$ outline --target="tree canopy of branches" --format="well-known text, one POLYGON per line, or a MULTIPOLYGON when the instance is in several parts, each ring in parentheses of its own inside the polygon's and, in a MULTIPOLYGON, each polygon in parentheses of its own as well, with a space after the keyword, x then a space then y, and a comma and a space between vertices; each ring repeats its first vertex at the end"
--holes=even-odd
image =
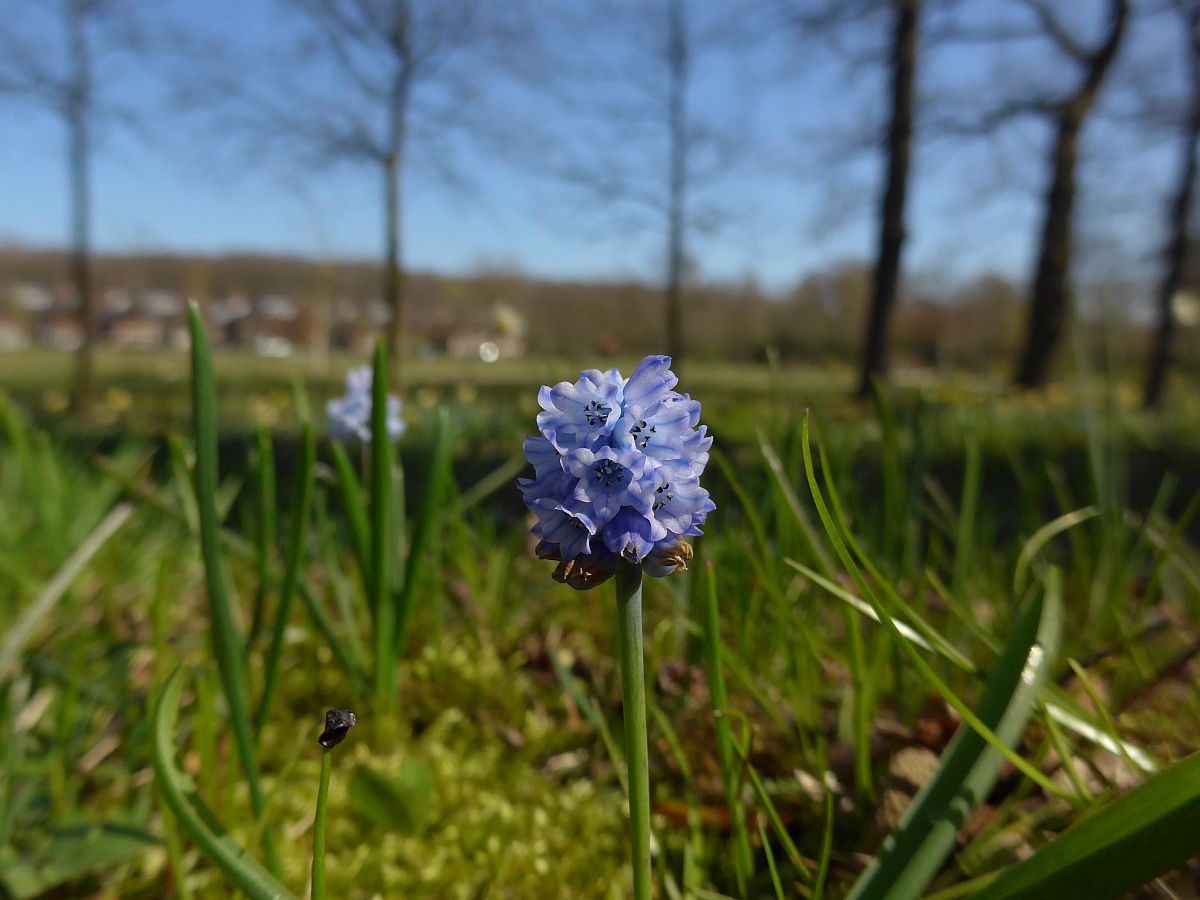
POLYGON ((454 138, 480 125, 480 93, 485 80, 490 46, 509 35, 497 8, 476 0, 299 0, 279 4, 285 35, 279 46, 242 53, 234 67, 219 56, 184 93, 192 106, 215 115, 246 148, 278 153, 312 168, 346 165, 375 170, 383 222, 381 294, 390 312, 386 338, 397 381, 405 348, 404 207, 406 176, 414 160, 435 176, 456 179, 454 138))
POLYGON ((749 32, 745 5, 703 5, 693 0, 600 0, 584 10, 546 11, 538 27, 543 54, 531 76, 536 97, 562 111, 558 128, 537 134, 538 149, 530 154, 553 180, 565 187, 573 205, 591 210, 591 221, 573 223, 600 235, 652 232, 663 236, 661 347, 678 361, 686 354, 687 319, 684 308, 692 240, 698 233, 713 234, 730 221, 730 208, 715 200, 713 187, 732 174, 746 149, 747 135, 694 98, 708 58, 736 49, 749 32), (573 36, 585 32, 593 37, 591 52, 581 52, 573 36), (551 83, 537 74, 547 69, 557 74, 551 83))

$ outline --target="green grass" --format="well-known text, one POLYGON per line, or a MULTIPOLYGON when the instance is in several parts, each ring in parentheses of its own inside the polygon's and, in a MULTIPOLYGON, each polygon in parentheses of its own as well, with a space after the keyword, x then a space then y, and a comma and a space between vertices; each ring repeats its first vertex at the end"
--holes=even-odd
MULTIPOLYGON (((120 440, 43 426, 46 394, 61 389, 49 360, 0 358, 0 379, 20 401, 0 401, 0 636, 0 704, 0 884, 15 896, 225 896, 227 881, 163 787, 177 777, 229 832, 213 839, 268 864, 261 836, 271 834, 280 853, 279 883, 299 897, 307 884, 324 710, 351 707, 361 718, 333 759, 327 838, 328 896, 456 896, 625 897, 630 879, 611 588, 579 594, 549 581, 550 564, 534 559, 510 473, 495 477, 533 425, 535 386, 574 376, 575 365, 525 361, 506 367, 415 365, 393 504, 396 553, 385 579, 369 569, 380 547, 369 485, 392 467, 318 445, 311 480, 299 448, 291 365, 216 356, 216 410, 226 428, 272 427, 273 441, 224 440, 213 472, 210 510, 190 494, 196 460, 181 356, 102 360, 102 390, 147 391, 170 412, 159 421, 182 435, 170 452, 129 417, 110 423, 120 440), (243 672, 246 710, 265 710, 251 748, 266 814, 258 820, 221 672, 243 672), (198 527, 221 562, 229 611, 218 670, 198 527), (372 612, 382 601, 404 621, 404 635, 377 642, 372 612), (170 672, 170 698, 180 706, 160 739, 151 714, 170 672), (397 655, 392 697, 378 697, 378 653, 397 655), (441 425, 425 391, 456 398, 441 425), (113 531, 110 518, 124 500, 134 512, 113 531), (257 609, 260 637, 242 652, 257 609)), ((1002 397, 979 383, 900 387, 865 408, 844 401, 842 375, 698 365, 684 369, 682 387, 702 400, 720 452, 704 478, 718 503, 690 573, 646 581, 644 610, 655 878, 659 897, 846 895, 889 826, 898 750, 917 745, 941 755, 961 712, 988 726, 959 757, 990 817, 973 819, 960 799, 938 808, 943 855, 919 840, 929 892, 983 883, 1144 779, 1142 755, 1162 767, 1200 748, 1200 698, 1189 663, 1200 640, 1200 553, 1196 539, 1200 421, 1186 405, 1154 418, 1131 410, 1117 387, 1100 403, 1092 390, 1025 399, 1002 397), (1021 613, 1053 584, 1063 607, 1061 643, 1023 728, 1005 728, 988 681, 1014 634, 1033 634, 1021 613), (807 473, 802 425, 808 405, 814 432, 807 473), (1101 748, 1129 741, 1137 758, 1101 748), (1000 764, 1012 752, 1028 771, 1000 764), (987 756, 992 777, 971 766, 987 756)), ((346 361, 303 369, 316 418, 346 361)), ((1187 848, 1172 847, 1163 865, 1186 860, 1187 848)))

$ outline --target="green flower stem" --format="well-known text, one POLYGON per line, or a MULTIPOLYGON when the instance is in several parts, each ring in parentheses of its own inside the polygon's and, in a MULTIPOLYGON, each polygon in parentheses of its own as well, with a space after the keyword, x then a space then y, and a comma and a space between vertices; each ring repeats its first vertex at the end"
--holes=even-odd
POLYGON ((311 900, 325 900, 326 890, 325 856, 326 850, 326 818, 328 793, 331 771, 332 750, 323 750, 322 755, 321 770, 314 825, 312 868, 311 870, 312 884, 311 900))
POLYGON ((628 795, 631 825, 631 854, 635 900, 649 900, 651 894, 650 805, 642 617, 642 573, 640 567, 621 563, 615 575, 618 617, 618 627, 628 782, 628 795))

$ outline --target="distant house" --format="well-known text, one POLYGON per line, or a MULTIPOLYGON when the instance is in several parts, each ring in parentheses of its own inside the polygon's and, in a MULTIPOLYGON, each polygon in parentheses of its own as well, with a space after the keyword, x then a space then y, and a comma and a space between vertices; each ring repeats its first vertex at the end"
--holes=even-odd
POLYGON ((476 358, 488 362, 494 362, 502 358, 513 358, 523 356, 526 348, 523 337, 510 334, 502 334, 497 331, 480 329, 459 332, 449 335, 446 344, 446 354, 452 358, 463 359, 476 358))
POLYGON ((9 291, 13 309, 29 314, 36 314, 49 312, 54 306, 56 300, 54 292, 48 287, 42 284, 26 283, 19 283, 9 291))
POLYGON ((526 351, 524 317, 508 305, 500 303, 491 308, 491 324, 449 333, 445 341, 445 353, 452 358, 478 358, 486 362, 495 362, 502 358, 516 358, 524 355, 526 351))
POLYGON ((310 347, 315 337, 314 319, 308 307, 292 296, 280 294, 269 294, 257 298, 252 305, 252 310, 245 322, 243 339, 256 354, 272 357, 282 357, 290 355, 297 347, 310 347))
POLYGON ((20 350, 29 346, 31 342, 30 330, 26 321, 4 314, 0 314, 0 351, 20 350))
POLYGON ((242 347, 248 342, 247 325, 253 311, 253 306, 249 298, 243 293, 234 293, 207 304, 205 309, 209 321, 215 328, 214 338, 217 343, 229 347, 242 347))
POLYGON ((107 343, 116 349, 134 351, 146 351, 162 349, 182 349, 188 345, 186 321, 186 304, 182 296, 172 291, 154 289, 131 295, 118 291, 106 291, 101 304, 103 327, 107 343))
POLYGON ((127 350, 155 350, 165 346, 167 330, 165 323, 154 318, 139 314, 127 314, 117 318, 109 324, 107 336, 107 343, 116 349, 127 350))
POLYGON ((76 317, 68 313, 52 311, 38 318, 33 331, 35 340, 40 344, 56 350, 65 351, 74 351, 83 344, 83 331, 76 317))
POLYGON ((373 304, 362 304, 343 296, 335 299, 332 305, 330 328, 330 344, 332 348, 360 356, 369 355, 380 333, 380 326, 372 320, 381 306, 386 314, 386 307, 377 301, 373 304))

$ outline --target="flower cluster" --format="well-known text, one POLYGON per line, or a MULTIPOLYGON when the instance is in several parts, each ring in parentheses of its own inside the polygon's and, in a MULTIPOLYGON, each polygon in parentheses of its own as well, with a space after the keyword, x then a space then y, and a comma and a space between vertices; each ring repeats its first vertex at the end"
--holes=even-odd
POLYGON ((539 557, 560 561, 553 577, 580 590, 610 578, 621 560, 640 565, 645 573, 658 577, 686 567, 692 548, 681 538, 702 534, 699 527, 715 506, 699 483, 712 441, 699 421, 700 403, 673 389, 679 380, 670 370, 670 357, 649 356, 625 380, 617 370, 586 370, 576 382, 541 388, 539 395, 538 436, 528 438, 523 446, 535 476, 519 480, 525 504, 538 518, 533 528, 539 557))
MULTIPOLYGON (((346 378, 346 393, 341 397, 330 400, 326 408, 332 436, 340 442, 360 441, 367 444, 371 439, 370 423, 372 400, 373 370, 368 365, 348 371, 346 378)), ((398 397, 388 395, 386 425, 389 439, 394 442, 402 436, 406 426, 401 416, 402 406, 398 397)))

